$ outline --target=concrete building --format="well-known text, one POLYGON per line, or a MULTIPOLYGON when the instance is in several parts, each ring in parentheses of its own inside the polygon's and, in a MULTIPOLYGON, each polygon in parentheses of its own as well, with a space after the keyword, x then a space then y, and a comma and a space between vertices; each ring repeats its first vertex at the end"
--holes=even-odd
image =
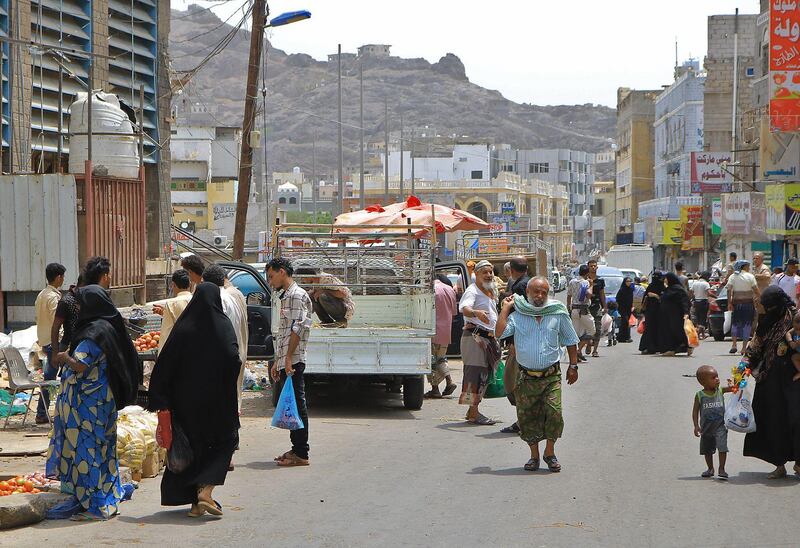
POLYGON ((708 151, 730 151, 738 148, 742 131, 742 113, 752 109, 753 97, 751 84, 755 77, 757 48, 756 25, 758 14, 748 15, 714 15, 708 17, 708 50, 704 65, 707 75, 704 92, 704 148, 708 151), (732 143, 733 101, 734 78, 737 78, 737 143, 732 143), (738 30, 738 74, 734 76, 734 31, 738 30))
POLYGON ((590 237, 594 249, 601 253, 605 253, 614 243, 615 233, 615 204, 614 181, 598 181, 593 184, 594 199, 591 207, 592 229, 590 237))
POLYGON ((592 238, 587 234, 591 227, 590 213, 594 198, 593 187, 595 180, 595 154, 565 149, 522 149, 516 150, 509 147, 496 151, 496 171, 512 172, 523 178, 532 178, 560 185, 569 193, 570 220, 578 256, 582 258, 590 251, 592 238))
POLYGON ((656 198, 671 196, 688 196, 691 192, 691 152, 702 152, 704 145, 703 129, 704 125, 703 109, 705 74, 699 71, 699 61, 690 60, 675 69, 675 82, 657 96, 655 103, 655 121, 654 125, 655 147, 654 167, 655 185, 654 194, 656 198))
POLYGON ((390 57, 390 50, 391 46, 383 44, 368 44, 362 46, 358 48, 358 56, 361 57, 367 56, 380 57, 390 57))
POLYGON ((654 131, 655 101, 661 90, 634 90, 627 88, 618 88, 617 103, 616 199, 615 224, 616 235, 615 244, 633 243, 633 223, 639 219, 639 203, 653 198, 654 174, 654 131))
POLYGON ((160 257, 169 241, 169 140, 169 117, 171 93, 166 59, 170 24, 170 4, 164 1, 134 0, 125 3, 114 0, 76 0, 60 3, 14 0, 0 3, 0 33, 20 42, 5 45, 3 58, 0 64, 4 100, 2 106, 2 171, 52 173, 58 170, 58 149, 62 149, 61 166, 68 166, 69 138, 68 133, 69 117, 68 108, 78 92, 86 89, 91 66, 94 89, 113 93, 134 110, 144 109, 143 127, 151 140, 145 140, 145 166, 147 217, 147 257, 160 257), (95 55, 91 63, 87 57, 69 53, 64 57, 46 46, 66 48, 95 55), (59 62, 63 65, 62 90, 59 94, 59 62), (140 105, 139 86, 144 85, 144 102, 140 105))

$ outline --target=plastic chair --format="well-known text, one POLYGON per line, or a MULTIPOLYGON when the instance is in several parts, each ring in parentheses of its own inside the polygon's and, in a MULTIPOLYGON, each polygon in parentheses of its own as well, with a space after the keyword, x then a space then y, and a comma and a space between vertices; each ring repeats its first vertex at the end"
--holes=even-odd
MULTIPOLYGON (((30 397, 28 400, 26 413, 22 424, 24 427, 31 404, 38 388, 41 397, 42 390, 45 388, 56 387, 60 384, 58 380, 40 381, 32 381, 29 377, 29 372, 19 351, 13 347, 8 347, 0 350, 0 355, 7 366, 9 377, 9 388, 13 389, 12 396, 12 404, 9 405, 9 412, 6 418, 3 429, 6 430, 11 414, 11 410, 13 406, 13 401, 17 393, 31 391, 30 397)), ((49 413, 49 409, 45 409, 46 415, 50 423, 52 423, 49 413)))

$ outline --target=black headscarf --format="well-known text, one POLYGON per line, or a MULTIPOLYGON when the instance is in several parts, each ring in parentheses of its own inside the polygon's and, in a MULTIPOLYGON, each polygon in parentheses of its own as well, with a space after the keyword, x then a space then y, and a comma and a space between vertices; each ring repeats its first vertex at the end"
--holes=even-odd
POLYGON ((680 278, 676 274, 672 272, 668 272, 665 276, 667 288, 677 285, 682 285, 680 278))
POLYGON ((203 282, 197 286, 191 301, 179 317, 157 359, 150 381, 148 406, 149 410, 171 409, 173 416, 186 432, 190 440, 203 440, 211 442, 229 438, 239 426, 237 381, 240 368, 239 350, 233 326, 223 310, 219 286, 209 282, 203 282))
POLYGON ((657 295, 661 295, 665 288, 663 275, 659 270, 653 273, 650 283, 647 287, 647 293, 653 293, 657 295))
POLYGON ((629 277, 625 277, 621 286, 616 295, 616 301, 618 304, 620 310, 629 311, 633 304, 634 289, 633 282, 629 287, 626 282, 633 280, 629 277))
POLYGON ((772 326, 784 318, 788 312, 794 308, 794 304, 790 297, 778 286, 770 285, 761 293, 760 302, 766 312, 759 317, 756 333, 760 338, 764 338, 772 326))
POLYGON ((107 360, 109 385, 118 410, 135 403, 142 374, 136 351, 125 327, 123 319, 111 300, 107 291, 99 285, 89 285, 74 291, 81 308, 72 340, 70 354, 72 355, 80 341, 89 339, 96 343, 103 352, 107 360))

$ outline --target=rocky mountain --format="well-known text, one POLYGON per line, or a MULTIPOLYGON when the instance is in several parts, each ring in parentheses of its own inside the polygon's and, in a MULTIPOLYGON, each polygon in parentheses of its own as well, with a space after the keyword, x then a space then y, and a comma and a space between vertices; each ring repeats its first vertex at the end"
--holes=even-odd
MULTIPOLYGON (((415 59, 365 57, 363 71, 365 141, 384 141, 384 101, 388 102, 391 132, 399 130, 400 115, 407 132, 418 136, 423 133, 460 138, 485 139, 518 147, 568 148, 595 152, 608 149, 606 139, 614 134, 615 109, 593 105, 538 106, 510 101, 497 91, 484 88, 470 82, 464 65, 454 53, 447 53, 436 63, 415 59)), ((334 173, 336 168, 337 126, 337 62, 320 62, 305 54, 289 54, 269 46, 267 61, 267 130, 270 171, 287 171, 296 165, 311 170, 312 142, 316 139, 317 173, 334 173)), ((198 101, 216 109, 214 116, 220 125, 241 125, 250 35, 241 29, 223 51, 214 56, 188 81, 183 83, 176 101, 198 101)), ((173 69, 179 77, 197 66, 233 28, 208 10, 192 5, 187 12, 172 11, 169 53, 173 69)), ((347 166, 358 165, 359 61, 343 56, 344 161, 347 166)), ((239 14, 230 18, 230 24, 238 21, 239 14)))

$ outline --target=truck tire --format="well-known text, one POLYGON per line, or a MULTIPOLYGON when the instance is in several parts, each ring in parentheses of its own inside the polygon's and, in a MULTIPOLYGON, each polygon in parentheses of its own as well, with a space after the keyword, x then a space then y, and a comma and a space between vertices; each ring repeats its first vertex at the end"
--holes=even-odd
POLYGON ((403 398, 404 408, 410 410, 418 410, 422 407, 424 396, 424 380, 423 376, 408 376, 403 378, 403 398))

